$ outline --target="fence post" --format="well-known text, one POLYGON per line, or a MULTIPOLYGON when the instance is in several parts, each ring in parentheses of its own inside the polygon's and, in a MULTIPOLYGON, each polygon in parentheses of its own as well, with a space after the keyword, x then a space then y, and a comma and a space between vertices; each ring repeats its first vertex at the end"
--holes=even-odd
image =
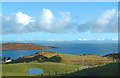
POLYGON ((79 71, 79 67, 77 67, 78 72, 79 71))
POLYGON ((41 78, 43 78, 43 74, 41 74, 41 78))
POLYGON ((50 78, 50 72, 49 74, 49 78, 50 78))
POLYGON ((57 76, 57 72, 55 72, 56 78, 57 76))
POLYGON ((89 67, 90 69, 90 64, 89 67))
POLYGON ((61 75, 62 77, 62 72, 61 75))
POLYGON ((66 74, 67 76, 67 72, 66 70, 66 74))

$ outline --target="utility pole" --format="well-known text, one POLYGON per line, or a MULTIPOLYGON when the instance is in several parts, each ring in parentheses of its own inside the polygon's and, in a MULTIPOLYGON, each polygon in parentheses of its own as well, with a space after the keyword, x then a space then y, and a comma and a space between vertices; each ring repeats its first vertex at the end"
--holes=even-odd
POLYGON ((114 58, 114 62, 117 62, 116 58, 115 60, 114 58))
POLYGON ((42 49, 42 52, 44 52, 44 49, 42 49))
POLYGON ((83 58, 82 63, 84 65, 85 58, 84 60, 83 58))

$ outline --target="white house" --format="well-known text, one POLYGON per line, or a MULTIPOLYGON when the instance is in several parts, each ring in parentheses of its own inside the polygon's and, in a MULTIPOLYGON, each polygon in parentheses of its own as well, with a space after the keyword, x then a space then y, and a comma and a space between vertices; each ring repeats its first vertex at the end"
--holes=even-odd
POLYGON ((11 62, 13 60, 8 59, 10 60, 4 60, 7 62, 11 62))

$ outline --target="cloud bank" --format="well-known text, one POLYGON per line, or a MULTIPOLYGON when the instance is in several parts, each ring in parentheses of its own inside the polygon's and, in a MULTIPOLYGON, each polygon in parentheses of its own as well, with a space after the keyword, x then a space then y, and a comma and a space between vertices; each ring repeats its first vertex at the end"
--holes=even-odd
POLYGON ((22 33, 40 32, 44 32, 59 33, 63 33, 70 32, 74 33, 74 31, 79 32, 86 32, 88 31, 94 33, 117 33, 118 31, 118 18, 117 20, 118 16, 117 13, 115 9, 107 10, 97 17, 92 20, 87 22, 83 24, 78 25, 77 23, 74 23, 71 21, 72 17, 70 12, 61 12, 59 17, 57 17, 53 14, 51 10, 47 9, 43 9, 42 11, 36 19, 28 15, 21 12, 18 12, 14 14, 12 14, 8 16, 4 16, 0 15, 1 18, 2 16, 2 33, 5 34, 22 33))
POLYGON ((104 12, 99 16, 92 20, 79 26, 78 31, 81 32, 89 31, 95 33, 114 33, 118 32, 118 17, 117 13, 115 9, 111 9, 113 10, 108 10, 104 12))
POLYGON ((39 14, 38 18, 34 20, 33 18, 28 15, 21 12, 17 12, 16 14, 12 14, 9 16, 2 16, 2 22, 3 30, 3 34, 17 33, 21 33, 34 32, 39 32, 43 31, 56 33, 60 32, 64 32, 70 28, 71 28, 72 24, 70 24, 71 15, 70 12, 66 12, 60 13, 60 17, 58 18, 55 17, 52 12, 48 9, 43 9, 43 11, 39 14))

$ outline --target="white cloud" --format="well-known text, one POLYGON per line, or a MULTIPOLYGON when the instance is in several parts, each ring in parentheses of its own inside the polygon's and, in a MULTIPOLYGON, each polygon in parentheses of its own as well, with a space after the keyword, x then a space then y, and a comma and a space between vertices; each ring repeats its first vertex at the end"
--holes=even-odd
POLYGON ((53 14, 49 9, 43 9, 43 11, 40 15, 38 20, 37 21, 37 27, 43 31, 46 31, 55 33, 63 31, 63 32, 67 30, 72 27, 70 24, 71 14, 69 12, 65 12, 60 14, 61 17, 60 18, 56 18, 53 14))
POLYGON ((86 40, 90 40, 92 39, 87 39, 83 38, 85 39, 80 38, 77 40, 83 41, 81 40, 86 41, 86 40))
POLYGON ((71 16, 70 12, 65 12, 61 13, 59 18, 55 17, 53 13, 48 9, 43 9, 43 10, 39 15, 37 19, 35 19, 26 14, 25 14, 21 12, 17 12, 16 14, 12 14, 8 16, 3 16, 3 23, 2 21, 3 29, 3 34, 19 33, 34 32, 39 32, 43 31, 47 32, 58 33, 63 31, 64 32, 68 30, 72 27, 72 24, 70 22, 71 16))
MULTIPOLYGON (((118 22, 117 17, 118 17, 117 13, 115 9, 107 10, 100 15, 94 19, 86 23, 82 23, 82 24, 78 26, 78 23, 72 23, 71 21, 72 17, 70 12, 61 12, 59 17, 56 17, 53 12, 49 9, 43 9, 41 13, 39 15, 37 19, 34 18, 28 15, 21 12, 17 12, 17 13, 9 15, 10 16, 6 16, 0 15, 1 18, 1 16, 3 17, 2 20, 2 24, 3 28, 2 30, 3 34, 20 33, 27 33, 36 32, 40 32, 44 31, 45 32, 58 33, 62 32, 63 33, 70 32, 68 33, 73 33, 73 34, 77 32, 77 31, 82 32, 91 31, 89 32, 98 33, 105 33, 103 32, 110 33, 116 33, 118 29, 118 25, 117 24, 118 22)), ((81 40, 85 40, 87 39, 83 39, 81 40)))
POLYGON ((41 12, 37 21, 38 27, 42 28, 44 30, 51 30, 52 26, 52 22, 54 17, 52 12, 48 9, 43 9, 43 10, 42 14, 41 12))
POLYGON ((110 9, 112 10, 107 10, 100 15, 94 19, 86 23, 80 25, 78 30, 80 31, 78 32, 82 32, 89 31, 95 33, 105 33, 103 32, 110 33, 108 32, 113 33, 114 33, 118 31, 117 28, 118 30, 118 18, 117 20, 118 16, 117 13, 115 9, 110 9))
POLYGON ((24 25, 24 26, 30 23, 30 22, 32 18, 33 17, 27 16, 29 15, 24 14, 21 12, 17 12, 16 14, 16 18, 17 22, 24 25))
POLYGON ((81 38, 77 40, 83 40, 81 38))
POLYGON ((58 41, 54 39, 47 39, 49 40, 45 40, 48 41, 58 41))
POLYGON ((113 38, 112 40, 119 40, 117 38, 113 38))
POLYGON ((100 39, 96 39, 99 40, 105 40, 102 38, 98 38, 100 39))
POLYGON ((25 24, 27 24, 27 22, 25 20, 26 17, 25 18, 23 16, 21 16, 21 14, 19 15, 20 12, 16 13, 16 14, 12 14, 10 16, 2 16, 2 27, 3 27, 2 29, 3 29, 2 31, 3 31, 3 34, 9 34, 9 33, 21 33, 24 29, 25 24), (24 21, 20 21, 20 18, 21 20, 24 20, 24 21), (23 18, 21 19, 21 17, 23 18), (25 21, 25 22, 24 21, 25 21))

